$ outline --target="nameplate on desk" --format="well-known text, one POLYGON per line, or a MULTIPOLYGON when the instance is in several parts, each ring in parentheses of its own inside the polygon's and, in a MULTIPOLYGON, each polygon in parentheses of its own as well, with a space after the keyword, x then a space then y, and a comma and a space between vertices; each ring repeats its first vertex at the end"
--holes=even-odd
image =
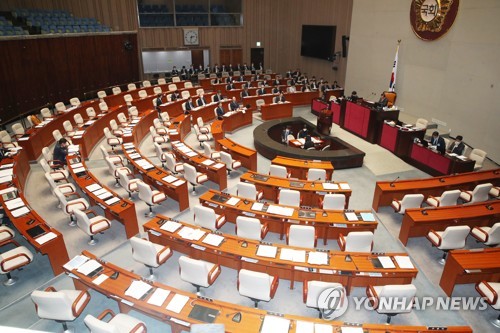
POLYGON ((256 263, 260 260, 256 259, 247 257, 241 257, 241 260, 247 262, 252 263, 256 263))
POLYGON ((256 174, 255 173, 252 177, 257 180, 261 181, 265 181, 264 182, 268 180, 270 178, 267 176, 256 174))
POLYGON ((468 274, 480 273, 483 271, 480 269, 467 269, 464 271, 468 274))
POLYGON ((211 200, 218 202, 223 203, 229 200, 229 197, 220 195, 218 194, 216 194, 211 197, 211 200))
POLYGON ((151 234, 155 236, 161 236, 161 233, 158 232, 150 229, 149 232, 151 234))

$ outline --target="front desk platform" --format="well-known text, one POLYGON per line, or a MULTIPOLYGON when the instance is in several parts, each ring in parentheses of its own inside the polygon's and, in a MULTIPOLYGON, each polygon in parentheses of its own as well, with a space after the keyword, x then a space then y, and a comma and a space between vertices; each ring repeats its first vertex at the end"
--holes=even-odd
POLYGON ((322 135, 316 131, 316 126, 300 117, 293 117, 289 118, 268 121, 256 127, 253 132, 254 140, 254 144, 257 151, 265 157, 271 160, 278 156, 282 156, 299 159, 319 160, 330 161, 335 167, 335 169, 340 169, 358 167, 362 166, 365 153, 340 139, 335 137, 322 135), (330 149, 326 150, 306 150, 285 145, 281 141, 281 134, 284 127, 290 126, 294 135, 305 126, 313 130, 312 135, 319 137, 330 145, 330 149))
POLYGON ((458 158, 447 155, 448 154, 442 155, 434 151, 419 144, 415 143, 411 146, 410 157, 406 159, 408 163, 433 176, 447 175, 457 173, 472 172, 474 169, 475 161, 468 159, 464 161, 458 158))

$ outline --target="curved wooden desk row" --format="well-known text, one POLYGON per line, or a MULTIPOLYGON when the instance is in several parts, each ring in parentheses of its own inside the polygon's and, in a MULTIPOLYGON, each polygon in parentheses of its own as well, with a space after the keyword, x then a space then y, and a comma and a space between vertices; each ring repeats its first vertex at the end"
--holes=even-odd
POLYGON ((448 296, 452 295, 455 284, 462 284, 475 283, 483 281, 500 282, 500 260, 498 260, 500 256, 500 248, 487 248, 485 249, 463 250, 458 250, 450 251, 445 264, 440 282, 440 286, 448 296))
POLYGON ((255 172, 249 171, 240 177, 240 181, 248 182, 254 184, 258 190, 263 191, 263 198, 277 203, 279 192, 282 189, 296 190, 300 192, 302 203, 301 201, 302 206, 319 207, 319 200, 323 198, 325 194, 329 193, 338 194, 344 194, 346 198, 345 207, 347 210, 352 190, 347 188, 348 184, 345 182, 340 183, 336 182, 329 183, 316 181, 298 180, 283 178, 262 174, 255 172))
MULTIPOLYGON (((65 271, 69 274, 71 273, 77 288, 82 289, 89 288, 101 293, 109 298, 116 300, 122 313, 127 313, 133 309, 169 324, 173 333, 179 333, 183 331, 189 331, 191 324, 196 324, 201 322, 188 316, 194 306, 199 305, 220 311, 213 322, 224 324, 225 332, 240 333, 254 333, 259 332, 265 318, 274 315, 261 309, 252 308, 216 300, 209 300, 200 298, 193 294, 185 292, 157 282, 144 281, 152 286, 154 291, 163 289, 169 293, 166 299, 159 306, 148 303, 152 296, 153 292, 149 293, 142 299, 137 299, 125 294, 132 282, 141 280, 140 276, 116 265, 102 261, 89 252, 84 251, 82 255, 99 260, 103 267, 101 274, 109 276, 115 272, 119 272, 118 277, 114 280, 108 278, 99 284, 92 283, 95 277, 88 277, 74 269, 65 271), (178 298, 183 296, 188 298, 185 304, 178 313, 167 309, 174 297, 178 298), (241 314, 241 322, 232 321, 233 316, 237 313, 241 314)), ((437 328, 422 326, 399 326, 379 324, 362 324, 363 331, 369 333, 434 333, 437 328)), ((290 321, 290 328, 289 333, 295 333, 298 321, 310 322, 330 326, 335 332, 339 332, 341 327, 348 327, 353 324, 336 321, 325 321, 320 319, 284 314, 282 318, 290 321)), ((448 332, 459 333, 472 333, 471 327, 463 326, 441 328, 448 332)))
POLYGON ((491 226, 500 220, 500 200, 493 200, 480 203, 463 205, 433 208, 409 209, 405 211, 399 236, 400 241, 406 245, 410 237, 421 237, 426 236, 431 229, 438 231, 445 230, 447 226, 467 225, 472 228, 475 226, 491 226))
POLYGON ((257 171, 257 152, 254 150, 241 145, 235 142, 228 138, 224 138, 215 141, 215 149, 218 151, 223 151, 229 153, 233 159, 240 160, 243 167, 249 170, 257 171))
POLYGON ((378 254, 352 253, 324 250, 317 250, 293 247, 282 244, 274 244, 255 241, 229 234, 213 233, 207 229, 199 228, 190 224, 171 220, 164 217, 158 217, 144 224, 145 230, 149 232, 149 239, 154 242, 170 246, 172 249, 198 259, 209 261, 227 267, 238 270, 243 268, 267 273, 271 275, 275 275, 282 279, 290 280, 290 288, 293 289, 295 281, 312 280, 318 280, 342 283, 349 294, 352 286, 358 286, 411 283, 412 278, 416 276, 419 271, 415 268, 400 268, 394 258, 394 268, 390 269, 379 268, 375 267, 372 260, 377 260, 378 256, 402 256, 409 260, 407 254, 403 253, 378 254), (187 238, 193 230, 202 230, 203 235, 195 241, 187 238), (277 252, 273 255, 266 255, 259 253, 259 247, 266 247, 277 252), (346 256, 350 256, 353 261, 347 261, 346 256), (211 237, 216 239, 213 244, 211 237))
POLYGON ((87 168, 84 160, 73 156, 67 156, 68 168, 75 182, 88 197, 92 205, 98 205, 104 210, 106 218, 111 220, 115 219, 121 222, 125 228, 127 238, 131 238, 139 233, 139 227, 134 203, 127 199, 122 198, 108 187, 100 183, 99 181, 87 168), (101 192, 108 192, 106 194, 101 192))
POLYGON ((322 169, 326 171, 326 178, 331 179, 334 170, 334 166, 332 162, 326 161, 316 160, 298 159, 281 156, 277 156, 270 162, 273 164, 284 166, 290 171, 292 177, 302 179, 307 179, 307 174, 309 169, 313 168, 318 169, 322 169))
POLYGON ((48 225, 42 217, 38 215, 36 211, 31 209, 23 193, 24 185, 27 174, 29 171, 29 165, 27 152, 23 149, 11 158, 4 158, 1 163, 3 167, 12 163, 13 181, 0 184, 0 190, 4 190, 12 186, 18 188, 18 196, 25 204, 29 211, 23 215, 13 214, 7 207, 4 198, 0 195, 0 202, 11 222, 18 231, 33 247, 36 251, 48 256, 50 264, 55 276, 63 272, 62 266, 69 258, 63 236, 60 232, 48 225), (29 229, 41 227, 47 234, 33 237, 28 233, 29 229), (47 241, 43 239, 54 235, 55 237, 47 241))
POLYGON ((440 196, 446 190, 460 189, 465 190, 471 190, 477 185, 483 183, 491 183, 495 186, 500 186, 500 169, 482 171, 465 173, 454 175, 421 179, 417 179, 390 181, 380 181, 376 182, 374 196, 372 206, 374 210, 378 211, 379 207, 384 206, 389 206, 394 198, 401 200, 404 195, 409 194, 420 193, 426 195, 440 196))
POLYGON ((298 223, 306 225, 311 225, 315 226, 318 238, 323 238, 325 245, 328 239, 337 239, 339 234, 347 235, 351 231, 370 231, 374 232, 377 226, 377 222, 371 214, 370 221, 365 221, 360 217, 361 213, 371 213, 367 211, 352 211, 356 216, 356 220, 349 220, 344 211, 327 211, 319 209, 302 209, 295 207, 271 204, 264 202, 259 202, 242 198, 213 190, 209 190, 200 196, 199 200, 202 205, 212 208, 219 214, 224 214, 227 221, 235 223, 237 217, 242 215, 257 218, 262 222, 269 223, 269 230, 279 234, 282 240, 285 232, 289 225, 298 223), (235 205, 227 204, 227 200, 220 197, 240 199, 235 205))
MULTIPOLYGON (((319 91, 301 92, 300 91, 293 93, 284 93, 285 100, 289 102, 294 106, 305 105, 310 105, 312 100, 319 97, 319 91)), ((267 94, 259 96, 252 96, 244 97, 242 101, 243 105, 251 105, 252 108, 257 108, 256 101, 262 98, 265 102, 265 104, 272 104, 274 98, 278 95, 274 94, 267 94)))

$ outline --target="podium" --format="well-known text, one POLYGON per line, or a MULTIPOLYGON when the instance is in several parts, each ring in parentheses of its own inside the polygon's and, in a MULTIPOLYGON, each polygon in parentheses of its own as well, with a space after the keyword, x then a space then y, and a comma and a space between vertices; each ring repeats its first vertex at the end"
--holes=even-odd
POLYGON ((330 135, 331 127, 332 127, 333 115, 333 111, 328 109, 324 109, 319 112, 319 114, 317 118, 317 131, 321 134, 326 135, 330 135))

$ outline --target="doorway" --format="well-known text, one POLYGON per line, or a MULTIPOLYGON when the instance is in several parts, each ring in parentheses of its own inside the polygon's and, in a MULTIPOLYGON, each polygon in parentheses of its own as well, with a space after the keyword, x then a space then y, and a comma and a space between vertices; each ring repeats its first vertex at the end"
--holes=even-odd
POLYGON ((264 63, 264 48, 251 48, 251 63, 255 63, 254 64, 257 68, 259 64, 262 64, 262 67, 265 68, 264 63))

